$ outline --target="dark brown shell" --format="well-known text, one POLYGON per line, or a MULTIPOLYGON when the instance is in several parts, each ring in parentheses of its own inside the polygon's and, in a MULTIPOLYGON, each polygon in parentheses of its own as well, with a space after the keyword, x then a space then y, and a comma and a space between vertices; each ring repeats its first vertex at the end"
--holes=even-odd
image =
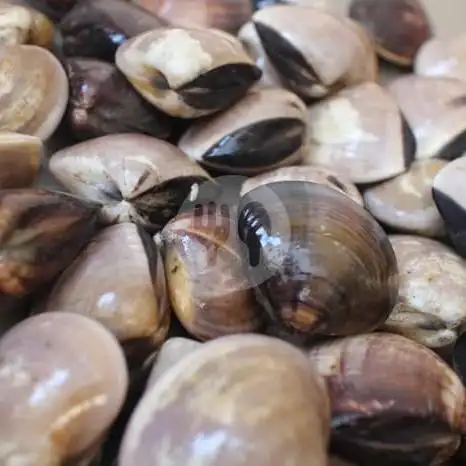
POLYGON ((270 324, 270 331, 300 343, 305 343, 319 335, 349 335, 373 330, 385 321, 396 302, 398 291, 398 277, 395 255, 386 235, 374 219, 358 204, 334 189, 317 183, 297 181, 283 181, 261 186, 249 192, 242 198, 239 209, 239 232, 249 251, 249 272, 270 324))

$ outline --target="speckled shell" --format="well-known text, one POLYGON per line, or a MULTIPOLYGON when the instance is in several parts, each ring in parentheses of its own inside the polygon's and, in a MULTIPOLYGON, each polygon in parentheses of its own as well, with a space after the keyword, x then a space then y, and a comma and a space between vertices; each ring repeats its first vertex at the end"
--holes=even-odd
POLYGON ((128 133, 103 136, 68 147, 57 152, 51 157, 49 167, 53 175, 70 191, 83 197, 102 204, 101 215, 103 221, 109 224, 120 222, 135 222, 152 231, 156 231, 163 227, 178 211, 185 202, 194 202, 197 198, 197 187, 211 177, 199 166, 190 161, 180 150, 168 143, 145 135, 128 133))
POLYGON ((358 204, 334 189, 322 184, 298 181, 283 181, 261 186, 251 191, 242 198, 239 209, 239 229, 240 237, 248 247, 251 280, 255 284, 258 297, 265 310, 272 332, 298 343, 306 343, 319 335, 345 336, 372 330, 383 323, 396 303, 398 288, 397 268, 394 254, 387 237, 375 220, 358 204))
POLYGON ((308 142, 304 157, 304 164, 320 166, 334 171, 344 176, 354 183, 361 184, 379 182, 405 172, 414 160, 416 145, 415 139, 410 128, 395 101, 383 87, 375 83, 368 82, 341 91, 328 99, 310 106, 308 110, 308 142))
POLYGON ((302 353, 284 342, 259 335, 236 335, 218 339, 207 343, 184 358, 161 376, 148 390, 131 418, 120 451, 119 466, 147 466, 152 465, 167 466, 175 464, 213 466, 223 465, 288 466, 326 466, 329 406, 323 382, 315 373, 302 353), (210 440, 208 453, 199 443, 201 438, 210 440))
POLYGON ((52 53, 43 48, 31 45, 13 45, 4 47, 0 51, 0 131, 12 131, 39 137, 43 140, 49 138, 58 126, 64 114, 68 99, 68 80, 64 69, 52 53))
POLYGON ((316 346, 310 353, 310 362, 327 381, 332 405, 332 445, 337 453, 361 466, 380 465, 394 465, 419 466, 444 464, 455 452, 466 429, 465 418, 465 390, 460 380, 442 359, 428 349, 417 343, 398 335, 375 333, 375 334, 355 336, 316 346))
POLYGON ((300 161, 306 133, 306 106, 294 93, 278 88, 250 90, 244 98, 228 109, 205 120, 194 122, 182 136, 178 144, 179 148, 193 160, 201 164, 204 168, 213 170, 217 173, 228 173, 242 175, 249 175, 263 172, 274 167, 292 164, 300 161))
POLYGON ((240 43, 235 37, 220 30, 197 28, 188 29, 166 28, 142 34, 128 41, 118 48, 115 59, 117 67, 124 73, 139 93, 152 104, 169 115, 184 118, 194 118, 211 114, 228 107, 241 99, 247 91, 261 76, 261 72, 254 64, 240 43), (167 54, 172 57, 170 61, 164 58, 167 54))
POLYGON ((94 450, 116 417, 124 401, 128 383, 128 377, 123 355, 116 340, 99 324, 82 316, 59 313, 51 313, 30 318, 19 324, 0 340, 0 409, 2 413, 0 461, 1 465, 53 466, 86 458, 90 450, 94 450))

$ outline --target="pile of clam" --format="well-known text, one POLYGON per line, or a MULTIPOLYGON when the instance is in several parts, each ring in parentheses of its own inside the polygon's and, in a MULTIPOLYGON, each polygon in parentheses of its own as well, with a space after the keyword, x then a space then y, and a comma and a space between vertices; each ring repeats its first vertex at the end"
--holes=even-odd
POLYGON ((320 0, 12 0, 0 3, 0 431, 0 466, 448 466, 466 461, 466 63, 466 36, 442 38, 420 0, 351 0, 345 14, 320 0), (389 67, 396 78, 385 79, 389 67))

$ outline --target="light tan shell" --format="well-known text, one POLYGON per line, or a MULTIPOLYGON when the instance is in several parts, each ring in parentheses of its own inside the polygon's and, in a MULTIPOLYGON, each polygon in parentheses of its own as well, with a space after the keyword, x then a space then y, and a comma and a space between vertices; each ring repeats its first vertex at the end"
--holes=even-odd
POLYGON ((439 242, 425 238, 407 235, 394 235, 389 238, 396 255, 399 271, 400 282, 398 303, 385 325, 386 329, 402 334, 432 348, 440 348, 448 345, 456 340, 457 334, 462 332, 466 323, 466 312, 464 304, 466 300, 466 262, 451 249, 439 242))
POLYGON ((403 133, 403 123, 402 116, 393 98, 379 84, 368 82, 341 91, 328 99, 310 106, 308 110, 308 143, 304 156, 304 165, 315 165, 330 169, 346 177, 354 183, 367 183, 381 181, 402 173, 407 170, 403 133))
POLYGON ((417 145, 416 158, 421 159, 433 157, 440 155, 445 147, 456 138, 466 132, 466 82, 451 78, 424 77, 413 75, 408 75, 397 78, 388 86, 388 90, 400 107, 414 133, 417 145))
POLYGON ((368 189, 364 193, 365 205, 375 218, 384 224, 402 232, 417 234, 424 236, 441 237, 446 235, 445 226, 432 196, 432 185, 435 175, 449 162, 437 159, 416 160, 407 172, 368 189))
POLYGON ((74 458, 79 458, 100 441, 119 412, 124 401, 128 383, 128 376, 124 357, 116 339, 99 324, 83 316, 61 313, 50 313, 30 318, 19 324, 3 337, 0 343, 0 409, 2 416, 0 427, 0 465, 40 466, 58 466, 74 458))
POLYGON ((5 47, 0 50, 0 131, 12 131, 39 137, 40 139, 45 140, 49 138, 58 126, 63 116, 68 100, 68 79, 62 66, 52 53, 41 47, 30 45, 15 45, 5 47))

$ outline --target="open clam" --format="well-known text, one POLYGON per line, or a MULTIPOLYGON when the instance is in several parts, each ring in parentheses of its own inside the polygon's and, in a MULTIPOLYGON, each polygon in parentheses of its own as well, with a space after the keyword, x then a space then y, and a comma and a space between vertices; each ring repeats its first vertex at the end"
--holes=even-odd
POLYGON ((193 118, 214 113, 230 106, 242 98, 250 87, 261 77, 261 71, 255 65, 240 43, 235 37, 220 30, 201 28, 184 29, 176 28, 167 28, 144 33, 126 42, 118 48, 115 59, 118 67, 127 77, 139 93, 152 104, 168 114, 176 117, 193 118))
POLYGON ((156 231, 163 227, 185 202, 195 202, 199 193, 198 185, 211 178, 202 168, 188 159, 179 149, 168 143, 142 134, 115 134, 93 139, 68 147, 57 152, 50 158, 50 169, 55 178, 73 193, 102 204, 101 215, 103 221, 108 224, 122 222, 135 222, 152 231, 156 231))

